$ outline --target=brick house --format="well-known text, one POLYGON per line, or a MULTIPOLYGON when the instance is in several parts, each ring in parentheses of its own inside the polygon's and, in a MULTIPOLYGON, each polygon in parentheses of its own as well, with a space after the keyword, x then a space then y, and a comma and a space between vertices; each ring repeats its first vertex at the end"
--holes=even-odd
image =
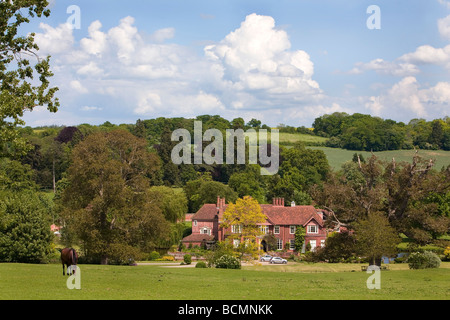
MULTIPOLYGON (((306 231, 305 240, 305 245, 310 244, 312 251, 317 247, 324 246, 327 232, 324 226, 324 221, 326 218, 326 211, 314 208, 313 206, 297 206, 294 204, 285 207, 283 198, 274 198, 272 204, 260 204, 263 213, 266 217, 266 221, 259 225, 264 234, 273 234, 277 240, 277 250, 287 249, 287 251, 294 251, 294 243, 295 233, 297 226, 304 226, 306 231)), ((221 225, 223 214, 227 206, 224 198, 218 197, 216 204, 204 204, 192 218, 192 234, 180 240, 186 247, 190 244, 194 245, 209 245, 217 241, 223 241, 229 234, 241 232, 235 225, 225 230, 221 225)), ((258 240, 263 250, 267 252, 267 245, 262 236, 258 240)))

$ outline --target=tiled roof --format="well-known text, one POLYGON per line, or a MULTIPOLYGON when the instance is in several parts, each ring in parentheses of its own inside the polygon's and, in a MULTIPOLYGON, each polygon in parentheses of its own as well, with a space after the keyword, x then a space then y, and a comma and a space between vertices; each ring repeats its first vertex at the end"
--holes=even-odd
MULTIPOLYGON (((312 206, 304 206, 298 205, 293 207, 277 206, 270 204, 260 204, 262 211, 266 216, 269 223, 275 225, 304 225, 313 218, 321 225, 323 225, 322 218, 317 214, 318 210, 312 206)), ((217 208, 216 204, 204 204, 192 218, 192 220, 213 220, 217 213, 217 208)), ((225 211, 226 206, 224 208, 225 211)))
POLYGON ((197 212, 194 216, 192 216, 191 220, 213 220, 217 212, 217 208, 216 204, 204 204, 197 212))
POLYGON ((320 225, 324 224, 321 218, 317 213, 317 209, 312 206, 298 206, 290 207, 267 205, 261 205, 262 210, 265 215, 270 222, 275 225, 304 225, 310 221, 313 217, 320 225))

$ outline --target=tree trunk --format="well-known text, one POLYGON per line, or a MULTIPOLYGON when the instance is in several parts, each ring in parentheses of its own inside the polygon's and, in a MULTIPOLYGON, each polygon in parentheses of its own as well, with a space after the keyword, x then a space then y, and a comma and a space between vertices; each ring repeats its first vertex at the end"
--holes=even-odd
POLYGON ((369 260, 369 265, 375 265, 379 267, 381 267, 381 262, 382 258, 380 257, 371 257, 369 260))

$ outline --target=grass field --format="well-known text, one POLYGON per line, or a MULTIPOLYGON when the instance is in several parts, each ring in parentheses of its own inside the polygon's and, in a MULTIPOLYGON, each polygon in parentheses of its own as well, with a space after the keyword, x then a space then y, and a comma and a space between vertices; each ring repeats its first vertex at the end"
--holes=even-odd
MULTIPOLYGON (((367 159, 371 157, 371 153, 363 151, 354 151, 335 148, 321 147, 316 147, 312 146, 308 148, 324 151, 331 167, 335 169, 339 169, 343 163, 352 159, 354 153, 362 154, 367 159)), ((435 159, 435 167, 438 171, 444 166, 448 166, 450 163, 450 151, 436 150, 420 150, 419 155, 425 159, 435 159)), ((384 160, 391 161, 394 157, 397 163, 402 161, 411 162, 415 152, 414 150, 396 150, 392 151, 373 152, 377 157, 384 160)))
POLYGON ((285 144, 293 144, 297 142, 314 143, 324 143, 329 139, 322 137, 307 134, 295 133, 290 133, 280 132, 279 135, 279 139, 280 143, 285 144))
POLYGON ((57 264, 38 265, 32 264, 0 264, 0 300, 51 300, 64 299, 87 300, 265 300, 395 300, 399 299, 406 300, 450 300, 450 262, 443 262, 440 269, 418 270, 409 270, 406 264, 391 265, 391 271, 381 271, 381 289, 369 290, 365 284, 370 274, 360 271, 360 265, 352 264, 320 264, 290 263, 284 266, 249 266, 239 270, 180 268, 151 265, 135 266, 116 266, 80 265, 81 290, 69 290, 66 286, 67 276, 63 276, 61 266, 57 264))
MULTIPOLYGON (((303 142, 310 145, 307 148, 324 151, 326 155, 330 165, 334 169, 339 169, 343 163, 352 159, 354 153, 362 154, 366 159, 371 156, 371 152, 361 151, 356 151, 318 146, 311 146, 311 143, 322 143, 326 142, 327 138, 304 134, 294 133, 280 133, 279 136, 280 144, 289 147, 293 145, 297 142, 303 142)), ((420 150, 419 155, 426 159, 435 159, 435 168, 440 169, 444 166, 450 165, 450 151, 436 150, 420 150)), ((375 155, 381 159, 391 161, 394 157, 397 162, 406 161, 410 163, 415 152, 414 150, 396 150, 392 151, 373 152, 375 155)))

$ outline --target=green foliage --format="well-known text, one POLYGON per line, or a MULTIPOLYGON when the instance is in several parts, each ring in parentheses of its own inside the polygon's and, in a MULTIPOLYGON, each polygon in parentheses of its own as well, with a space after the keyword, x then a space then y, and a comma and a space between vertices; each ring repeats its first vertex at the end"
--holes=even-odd
POLYGON ((272 176, 267 184, 267 198, 271 199, 275 197, 281 197, 285 199, 285 203, 289 203, 293 201, 297 204, 302 205, 309 205, 312 201, 308 193, 310 188, 316 184, 320 185, 325 179, 330 169, 327 159, 323 151, 307 149, 302 144, 298 144, 292 148, 282 148, 280 154, 280 161, 281 163, 279 173, 272 176))
POLYGON ((302 247, 304 243, 306 232, 305 228, 302 226, 297 226, 296 229, 294 241, 295 250, 298 252, 301 252, 302 247))
POLYGON ((422 252, 424 253, 419 252, 411 253, 407 260, 410 269, 420 269, 435 268, 439 268, 441 261, 439 257, 434 253, 429 251, 422 252))
POLYGON ((255 199, 260 203, 265 203, 265 185, 267 177, 260 174, 260 170, 259 166, 255 165, 248 165, 244 171, 238 172, 233 173, 230 177, 228 181, 228 186, 233 189, 236 193, 238 197, 250 196, 255 199))
POLYGON ((106 133, 101 132, 90 135, 75 147, 72 153, 72 163, 68 171, 69 184, 64 190, 58 201, 62 219, 65 226, 63 236, 72 241, 76 240, 82 242, 87 255, 99 258, 105 264, 110 259, 119 263, 126 263, 131 259, 137 260, 140 252, 152 249, 156 243, 164 239, 168 240, 170 233, 169 225, 149 192, 150 181, 149 177, 159 169, 159 162, 155 155, 148 152, 146 142, 123 130, 114 130, 106 133))
POLYGON ((184 263, 187 264, 191 264, 192 260, 192 258, 190 254, 185 254, 183 258, 184 263))
POLYGON ((26 36, 22 36, 19 30, 22 24, 30 23, 30 18, 49 16, 50 12, 46 7, 49 2, 42 0, 19 0, 15 1, 2 1, 0 7, 0 46, 1 50, 0 69, 1 86, 0 91, 0 155, 22 154, 30 149, 16 128, 25 124, 22 118, 25 111, 30 110, 39 105, 46 105, 49 111, 55 112, 59 106, 59 101, 53 97, 58 88, 50 88, 48 79, 54 75, 50 70, 49 56, 45 58, 39 58, 37 54, 39 49, 34 40, 35 33, 31 32, 26 36), (36 58, 33 60, 29 57, 36 58))
POLYGON ((216 268, 229 269, 241 269, 241 264, 239 260, 235 257, 230 255, 223 255, 218 259, 216 260, 215 265, 216 268))
POLYGON ((332 263, 348 261, 355 253, 356 249, 356 240, 354 236, 348 232, 335 232, 328 236, 326 240, 325 247, 320 250, 321 259, 326 260, 332 263))
POLYGON ((0 204, 0 261, 7 262, 17 262, 38 263, 43 262, 53 253, 52 246, 53 236, 50 230, 50 214, 47 200, 36 193, 28 190, 29 191, 11 192, 4 192, 0 193, 2 200, 0 204))
POLYGON ((405 149, 411 149, 415 146, 421 149, 439 149, 450 150, 450 122, 448 117, 431 121, 427 121, 423 119, 413 119, 406 125, 401 122, 396 122, 392 120, 384 120, 380 118, 356 113, 352 115, 345 113, 333 113, 316 118, 313 124, 314 132, 317 135, 331 138, 326 143, 327 147, 342 148, 352 150, 379 151, 405 149))
POLYGON ((203 261, 200 261, 196 263, 195 268, 207 268, 207 264, 203 261))
POLYGON ((199 210, 203 204, 208 203, 216 203, 218 196, 225 198, 227 202, 232 202, 236 201, 237 197, 236 193, 227 185, 223 183, 217 181, 213 181, 206 177, 202 177, 202 178, 188 182, 184 188, 186 195, 188 199, 188 208, 189 212, 195 212, 199 210))
POLYGON ((33 180, 33 172, 29 165, 23 165, 19 162, 15 160, 10 160, 7 158, 0 158, 0 190, 20 191, 27 190, 36 190, 37 186, 33 180))
POLYGON ((158 203, 158 207, 162 210, 166 220, 172 222, 176 222, 179 220, 184 219, 184 217, 187 212, 187 199, 185 194, 182 189, 175 189, 170 187, 162 186, 152 186, 149 191, 150 196, 158 203))
POLYGON ((398 234, 394 228, 392 228, 387 218, 382 214, 377 212, 369 213, 367 218, 356 223, 355 226, 357 242, 357 248, 360 254, 367 257, 372 264, 375 264, 375 260, 379 259, 383 256, 395 256, 397 252, 396 248, 400 241, 398 234))
POLYGON ((149 260, 156 260, 160 258, 160 256, 159 252, 155 251, 152 251, 149 256, 149 260))

